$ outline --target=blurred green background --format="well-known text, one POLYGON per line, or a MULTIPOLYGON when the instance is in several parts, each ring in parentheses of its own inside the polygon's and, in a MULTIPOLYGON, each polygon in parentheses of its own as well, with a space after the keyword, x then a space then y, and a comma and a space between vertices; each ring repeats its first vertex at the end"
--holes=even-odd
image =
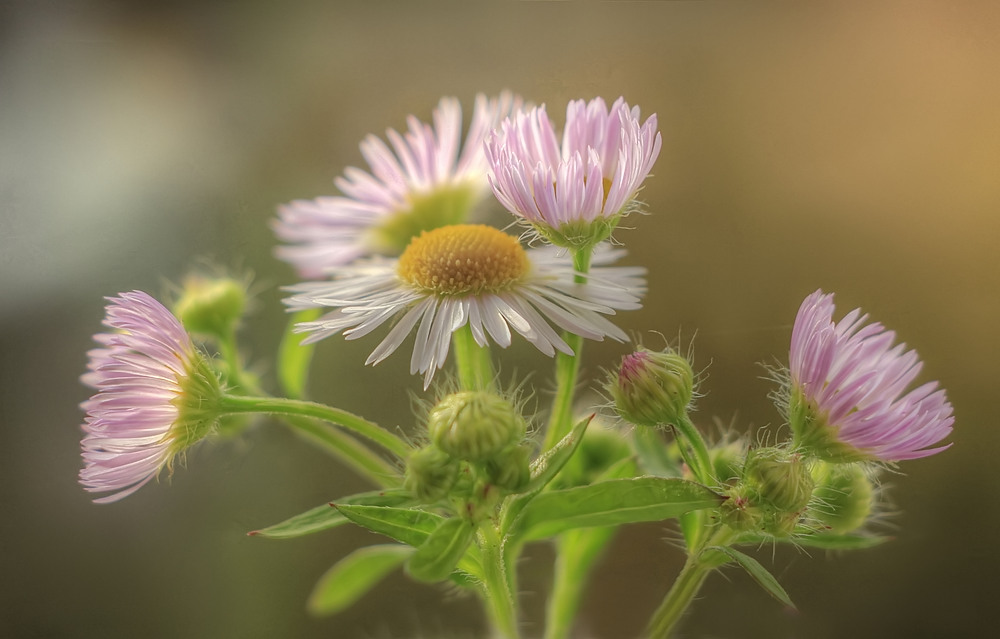
MULTIPOLYGON (((895 542, 876 550, 835 557, 782 549, 758 553, 783 581, 800 611, 785 611, 736 570, 712 578, 678 636, 695 638, 980 637, 989 632, 1000 587, 1000 552, 997 548, 1000 435, 995 422, 1000 296, 1000 5, 993 3, 614 3, 331 3, 308 9, 264 2, 121 4, 85 2, 4 3, 0 17, 0 635, 12 637, 474 637, 483 634, 477 602, 394 577, 337 619, 312 619, 303 608, 313 583, 337 558, 377 537, 349 527, 285 543, 248 538, 244 533, 366 486, 283 428, 264 422, 237 439, 201 445, 175 475, 115 505, 98 506, 78 487, 80 402, 89 394, 77 381, 103 313, 103 296, 137 288, 162 296, 200 259, 254 274, 258 300, 244 330, 247 354, 274 387, 270 362, 284 323, 278 287, 296 281, 291 269, 273 259, 269 223, 279 202, 334 193, 331 179, 362 160, 357 145, 364 135, 402 127, 409 112, 425 120, 441 95, 457 95, 468 108, 476 92, 516 91, 562 120, 567 99, 620 96, 659 116, 664 148, 643 194, 650 212, 621 235, 633 263, 649 266, 651 291, 644 310, 619 316, 623 328, 694 339, 697 365, 710 367, 698 417, 753 428, 778 422, 759 363, 785 359, 793 315, 804 296, 819 287, 837 293, 839 314, 861 305, 918 349, 926 363, 923 380, 941 379, 958 415, 952 450, 905 466, 890 481, 895 542)), ((667 525, 623 529, 590 588, 578 636, 617 639, 636 636, 681 564, 667 525)), ((401 356, 361 369, 377 337, 354 342, 331 338, 319 348, 313 395, 389 425, 411 425, 408 390, 420 388, 401 356)), ((522 566, 527 637, 538 634, 551 554, 539 545, 522 566)), ((505 354, 505 371, 549 370, 545 358, 519 344, 505 354)), ((626 351, 614 343, 588 346, 586 368, 593 373, 626 351)))

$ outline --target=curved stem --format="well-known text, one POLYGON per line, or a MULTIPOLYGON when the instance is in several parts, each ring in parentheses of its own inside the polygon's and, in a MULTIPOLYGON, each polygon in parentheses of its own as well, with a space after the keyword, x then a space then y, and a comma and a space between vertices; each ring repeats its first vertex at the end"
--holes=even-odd
POLYGON ((410 453, 410 448, 403 440, 374 423, 345 411, 314 402, 281 398, 259 397, 249 397, 226 395, 221 398, 220 407, 223 412, 228 414, 247 413, 261 413, 278 415, 307 417, 327 421, 344 427, 378 444, 401 459, 410 453))
POLYGON ((686 463, 691 467, 692 472, 700 483, 710 486, 714 484, 712 466, 707 446, 699 431, 686 415, 682 415, 673 426, 681 437, 681 451, 686 463), (692 448, 693 457, 685 454, 684 447, 685 442, 692 448))
POLYGON ((511 583, 508 564, 505 554, 505 546, 499 533, 491 521, 486 521, 479 529, 479 543, 482 554, 483 576, 487 609, 495 629, 503 639, 517 639, 519 636, 517 624, 516 600, 511 583))
MULTIPOLYGON (((556 354, 556 367, 555 376, 557 387, 543 449, 548 451, 572 429, 573 404, 582 355, 583 337, 564 330, 562 337, 574 354, 570 355, 560 352, 556 354)), ((573 252, 574 267, 578 273, 573 279, 578 283, 586 283, 590 265, 591 247, 587 247, 573 252)))
POLYGON ((722 554, 711 550, 705 551, 709 546, 726 546, 733 540, 733 532, 724 527, 716 530, 714 534, 706 535, 704 543, 700 544, 697 550, 690 553, 680 574, 655 612, 642 636, 647 639, 667 639, 711 572, 724 562, 712 556, 722 554))
POLYGON ((350 436, 323 421, 291 416, 284 416, 284 422, 349 466, 378 485, 385 488, 394 488, 401 485, 398 469, 350 436))

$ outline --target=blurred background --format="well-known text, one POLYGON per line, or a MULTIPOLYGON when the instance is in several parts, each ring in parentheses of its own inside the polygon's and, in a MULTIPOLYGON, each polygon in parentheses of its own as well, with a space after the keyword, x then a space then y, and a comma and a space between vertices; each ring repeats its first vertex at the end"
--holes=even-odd
MULTIPOLYGON (((285 322, 278 287, 296 282, 291 269, 274 259, 270 222, 278 203, 334 193, 331 180, 350 165, 364 165, 357 144, 366 135, 404 126, 410 112, 425 120, 441 95, 457 95, 470 112, 473 95, 507 88, 547 107, 559 124, 568 99, 620 96, 659 116, 664 148, 643 193, 650 212, 621 234, 632 263, 648 266, 651 291, 644 310, 619 316, 626 330, 694 338, 696 364, 710 368, 697 418, 749 429, 779 424, 759 362, 785 361, 792 319, 803 297, 818 288, 837 293, 839 315, 859 305, 899 333, 926 361, 922 380, 941 379, 958 415, 952 450, 905 465, 888 481, 895 509, 891 545, 841 556, 766 548, 758 555, 781 579, 800 610, 785 611, 736 569, 712 577, 678 636, 694 638, 974 637, 990 626, 1000 587, 996 404, 1000 267, 1000 5, 991 2, 779 4, 753 3, 329 3, 310 10, 263 2, 106 3, 4 3, 0 11, 0 623, 0 635, 12 637, 482 637, 478 603, 395 575, 346 613, 331 619, 310 618, 303 604, 318 576, 349 551, 379 538, 347 527, 288 542, 247 538, 246 532, 368 486, 277 424, 262 421, 237 440, 210 442, 189 453, 185 468, 117 504, 96 506, 77 484, 84 356, 103 316, 103 296, 140 288, 163 298, 193 265, 211 263, 254 276, 257 302, 243 333, 246 354, 274 389, 270 364, 285 322)), ((668 525, 651 524, 624 528, 591 585, 578 636, 623 639, 638 633, 682 564, 668 525)), ((331 338, 318 349, 312 395, 390 426, 412 427, 408 391, 420 388, 401 357, 361 369, 378 336, 353 343, 331 338)), ((552 554, 540 545, 522 566, 527 637, 539 634, 552 554)), ((550 363, 527 346, 504 353, 507 370, 546 370, 550 363)), ((627 350, 613 343, 588 346, 585 368, 593 374, 627 350)))

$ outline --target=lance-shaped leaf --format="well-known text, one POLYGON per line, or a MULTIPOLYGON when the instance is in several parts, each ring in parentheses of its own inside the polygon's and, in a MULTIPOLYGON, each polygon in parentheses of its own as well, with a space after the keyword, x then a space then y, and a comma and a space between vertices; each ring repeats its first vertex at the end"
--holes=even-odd
MULTIPOLYGON (((249 532, 248 535, 274 539, 284 539, 297 537, 329 529, 351 521, 333 505, 327 503, 294 516, 280 523, 258 530, 249 532)), ((357 494, 339 499, 337 505, 352 504, 378 506, 399 506, 413 502, 413 496, 404 490, 382 490, 357 494)))
POLYGON ((459 564, 473 538, 475 528, 470 522, 460 518, 451 518, 443 521, 428 537, 410 559, 406 566, 408 574, 418 580, 431 583, 445 580, 459 564))
POLYGON ((729 547, 715 546, 706 549, 706 551, 715 551, 725 554, 738 563, 764 590, 781 603, 794 609, 796 607, 786 592, 773 575, 757 561, 748 555, 729 547))
POLYGON ((593 484, 540 494, 526 507, 511 534, 519 537, 524 541, 546 538, 570 529, 594 526, 614 526, 628 523, 665 520, 691 511, 714 507, 722 503, 724 498, 702 485, 681 479, 652 477, 609 480, 593 484))
POLYGON ((306 382, 315 344, 301 345, 304 335, 292 332, 296 323, 311 321, 319 317, 321 309, 305 309, 292 315, 282 339, 278 355, 277 368, 278 377, 283 390, 291 398, 298 399, 304 396, 306 382))
POLYGON ((521 513, 525 506, 549 484, 566 464, 578 448, 584 436, 587 427, 595 415, 589 415, 574 426, 573 430, 564 437, 554 446, 531 463, 531 479, 523 493, 512 498, 505 508, 503 515, 503 529, 507 530, 521 513))
POLYGON ((307 607, 310 612, 317 615, 328 615, 337 613, 349 607, 372 588, 390 572, 399 566, 415 552, 412 547, 401 545, 391 544, 389 545, 376 545, 358 549, 342 559, 326 572, 316 584, 307 602, 307 607))
MULTIPOLYGON (((418 548, 422 546, 430 536, 446 519, 438 515, 424 511, 412 509, 357 505, 343 505, 338 504, 337 508, 352 522, 374 532, 385 535, 399 542, 418 548)), ((458 569, 475 577, 481 576, 481 557, 478 547, 471 547, 458 564, 458 569)))
POLYGON ((892 537, 869 535, 853 535, 847 534, 841 535, 820 533, 808 535, 789 537, 787 541, 795 545, 826 550, 860 550, 875 547, 892 540, 892 537))

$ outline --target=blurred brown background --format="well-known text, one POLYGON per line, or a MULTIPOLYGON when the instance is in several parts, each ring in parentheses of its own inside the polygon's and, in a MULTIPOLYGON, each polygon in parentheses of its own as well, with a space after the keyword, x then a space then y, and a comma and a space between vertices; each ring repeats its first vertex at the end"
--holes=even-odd
MULTIPOLYGON (((660 118, 664 149, 643 194, 651 215, 633 220, 638 230, 621 233, 635 263, 649 266, 651 290, 645 310, 620 316, 625 329, 695 337, 696 361, 711 368, 698 416, 753 428, 778 421, 758 362, 786 358, 791 321, 802 297, 819 287, 836 292, 840 313, 861 305, 918 349, 926 362, 924 380, 941 379, 956 409, 955 447, 940 456, 906 464, 891 481, 897 541, 877 550, 836 557, 795 551, 761 552, 800 607, 786 612, 736 570, 712 578, 679 636, 712 638, 967 637, 988 635, 1000 589, 996 400, 1000 266, 1000 5, 993 3, 835 3, 827 7, 739 3, 333 3, 311 10, 261 2, 117 4, 86 2, 5 4, 0 10, 0 635, 14 637, 480 637, 477 602, 394 577, 337 619, 312 619, 303 604, 315 580, 339 557, 377 537, 347 528, 285 543, 247 538, 245 532, 366 486, 283 429, 263 422, 238 440, 202 445, 173 477, 112 506, 94 506, 76 483, 85 355, 102 316, 103 296, 138 288, 162 296, 199 259, 255 273, 259 300, 245 330, 247 351, 265 375, 284 322, 277 287, 296 281, 290 269, 273 259, 269 222, 278 203, 333 193, 332 178, 362 160, 356 144, 368 133, 403 127, 408 112, 426 118, 441 95, 457 95, 468 107, 475 93, 513 89, 562 120, 567 99, 621 96, 660 118)), ((579 637, 622 639, 638 633, 681 564, 666 526, 650 525, 624 529, 590 589, 579 637)), ((377 338, 349 343, 333 338, 320 349, 312 392, 318 397, 390 425, 410 423, 405 355, 359 370, 377 338)), ((548 584, 549 552, 539 546, 522 568, 528 636, 536 635, 548 584)), ((514 347, 504 366, 545 370, 550 364, 529 348, 514 347)), ((587 351, 590 372, 620 356, 625 347, 603 343, 587 351)))

